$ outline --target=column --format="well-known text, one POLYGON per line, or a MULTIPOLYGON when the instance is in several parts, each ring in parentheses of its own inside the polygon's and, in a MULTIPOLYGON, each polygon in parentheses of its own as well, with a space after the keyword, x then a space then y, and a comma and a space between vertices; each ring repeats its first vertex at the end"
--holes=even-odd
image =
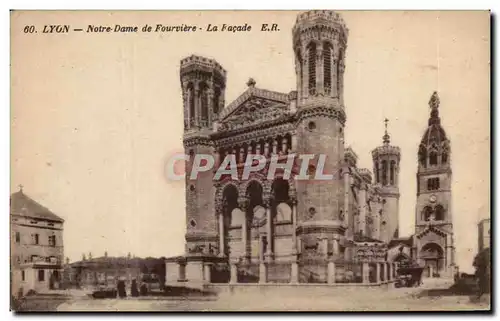
POLYGON ((221 163, 220 154, 218 150, 216 148, 214 152, 215 165, 213 169, 214 174, 216 172, 217 172, 218 169, 221 163))
POLYGON ((433 266, 431 265, 429 265, 429 277, 432 278, 433 278, 434 271, 433 270, 433 266))
POLYGON ((349 225, 348 227, 349 221, 349 195, 350 186, 349 181, 350 179, 349 170, 346 166, 343 170, 344 170, 343 174, 344 182, 344 223, 347 227, 347 233, 349 230, 349 225))
MULTIPOLYGON (((251 142, 250 142, 247 148, 247 158, 248 158, 250 154, 251 156, 253 152, 252 149, 253 149, 252 146, 251 142)), ((246 162, 246 159, 243 161, 246 162)))
MULTIPOLYGON (((359 191, 359 201, 360 207, 359 218, 360 224, 359 228, 364 236, 365 234, 366 236, 366 189, 367 187, 365 183, 361 183, 361 187, 359 191)), ((359 231, 354 231, 357 232, 359 231)))
POLYGON ((386 281, 388 281, 392 279, 391 276, 391 267, 389 262, 384 263, 386 264, 386 281))
POLYGON ((395 278, 396 278, 396 263, 393 262, 392 265, 392 277, 395 278))
POLYGON ((214 93, 213 89, 208 89, 207 92, 207 97, 208 103, 207 101, 208 113, 208 118, 207 116, 208 125, 212 123, 213 105, 213 101, 214 93))
POLYGON ((321 44, 317 46, 316 67, 316 93, 324 93, 323 78, 323 49, 321 44))
POLYGON ((380 264, 381 272, 380 270, 381 276, 381 280, 379 281, 387 281, 386 278, 386 273, 385 269, 386 265, 385 262, 378 263, 380 264))
POLYGON ((238 283, 237 276, 237 261, 233 259, 232 258, 230 265, 230 283, 234 284, 237 283, 238 283))
POLYGON ((296 256, 292 259, 291 268, 291 279, 290 283, 298 283, 298 265, 296 256))
POLYGON ((259 265, 259 283, 267 283, 267 266, 262 260, 259 265))
POLYGON ((269 143, 267 140, 264 145, 264 156, 268 157, 269 155, 269 143))
POLYGON ((273 141, 272 152, 273 155, 277 155, 277 150, 278 142, 275 138, 273 141))
POLYGON ((328 284, 334 284, 335 282, 335 264, 333 260, 334 259, 332 259, 328 261, 328 284))
POLYGON ((294 133, 291 137, 291 151, 296 152, 297 152, 297 137, 294 133))
POLYGON ((297 217, 296 212, 297 200, 294 196, 291 201, 292 209, 292 255, 296 255, 298 249, 297 240, 297 231, 296 233, 297 227, 297 217))
POLYGON ((283 137, 282 142, 282 152, 283 154, 287 154, 288 150, 288 142, 287 138, 283 137))
POLYGON ((335 238, 335 239, 332 240, 333 244, 333 252, 334 256, 338 256, 340 251, 339 250, 339 240, 335 238))
POLYGON ((446 265, 444 270, 448 275, 449 276, 453 276, 453 271, 451 270, 453 261, 453 256, 452 249, 453 251, 452 244, 452 235, 450 234, 448 234, 446 238, 446 265))
POLYGON ((204 267, 204 280, 206 283, 210 283, 211 281, 211 263, 205 263, 203 267, 204 267))
POLYGON ((238 164, 243 162, 245 161, 244 156, 245 151, 243 147, 241 147, 239 153, 239 157, 237 161, 238 164))
POLYGON ((248 237, 247 216, 247 199, 243 197, 238 198, 238 203, 241 210, 244 213, 244 217, 242 225, 242 233, 243 255, 244 262, 246 262, 248 257, 248 237))
POLYGON ((367 284, 370 283, 369 276, 369 263, 365 262, 363 262, 362 265, 362 280, 363 284, 367 284))
MULTIPOLYGON (((184 119, 186 126, 186 128, 190 128, 190 109, 189 102, 190 90, 187 90, 185 94, 183 96, 183 100, 185 109, 184 119)), ((186 88, 186 86, 184 83, 183 87, 186 88)))
POLYGON ((224 257, 225 256, 224 239, 224 226, 223 211, 222 209, 219 213, 218 217, 219 223, 219 255, 220 257, 224 257))
POLYGON ((196 126, 200 126, 201 122, 200 101, 200 96, 199 94, 198 83, 194 91, 195 95, 194 99, 195 105, 195 118, 194 116, 196 126))
POLYGON ((258 142, 256 142, 256 153, 257 155, 261 155, 261 145, 260 141, 258 142))
POLYGON ((375 283, 380 283, 380 263, 376 262, 375 265, 375 283))
POLYGON ((272 231, 272 217, 271 210, 272 200, 273 199, 269 198, 265 200, 266 204, 266 222, 267 242, 268 242, 266 251, 265 255, 268 261, 271 259, 272 255, 273 238, 272 231))

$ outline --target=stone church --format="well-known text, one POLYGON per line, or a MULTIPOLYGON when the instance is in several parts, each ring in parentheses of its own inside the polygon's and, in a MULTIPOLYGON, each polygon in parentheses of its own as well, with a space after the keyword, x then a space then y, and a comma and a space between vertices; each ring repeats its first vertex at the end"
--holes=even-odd
MULTIPOLYGON (((423 215, 417 217, 417 235, 414 243, 398 237, 400 148, 391 144, 387 128, 380 145, 372 150, 373 170, 357 167, 357 154, 345 143, 344 136, 348 109, 344 104, 344 88, 345 56, 348 40, 348 28, 340 15, 332 11, 310 11, 298 15, 292 31, 292 43, 295 60, 296 88, 287 93, 258 88, 253 78, 248 81, 248 89, 226 106, 225 99, 227 72, 216 60, 194 55, 180 60, 180 73, 184 111, 184 148, 190 159, 187 163, 186 190, 186 247, 184 256, 166 259, 166 282, 241 283, 381 283, 394 279, 398 259, 404 259, 403 252, 416 253, 419 258, 439 269, 448 264, 440 260, 429 261, 426 256, 436 250, 434 244, 444 248, 451 226, 426 224, 433 218, 433 222, 451 222, 449 205, 443 201, 449 197, 450 187, 446 137, 437 117, 437 108, 422 141, 418 176, 420 189, 417 212, 423 215), (334 176, 329 180, 297 180, 297 169, 288 176, 281 172, 268 180, 269 160, 263 169, 244 180, 227 175, 215 180, 213 171, 201 172, 195 180, 189 177, 194 158, 198 154, 213 154, 217 167, 229 154, 236 159, 238 174, 244 170, 247 155, 276 156, 280 163, 286 163, 290 154, 326 155, 323 171, 334 176), (429 179, 439 186, 427 191, 429 179), (446 241, 430 242, 440 236, 446 241)), ((317 161, 316 156, 307 167, 307 174, 315 174, 317 161)))

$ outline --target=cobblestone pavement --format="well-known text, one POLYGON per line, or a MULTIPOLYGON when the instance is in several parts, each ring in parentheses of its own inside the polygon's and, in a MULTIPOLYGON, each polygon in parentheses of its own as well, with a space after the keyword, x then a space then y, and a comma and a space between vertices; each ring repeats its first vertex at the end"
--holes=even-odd
POLYGON ((194 299, 137 298, 93 300, 80 297, 62 304, 58 307, 58 311, 388 311, 435 311, 444 310, 448 311, 467 310, 489 310, 489 304, 484 297, 480 302, 475 303, 469 296, 449 295, 443 296, 428 296, 421 294, 430 289, 447 289, 451 284, 450 280, 434 279, 426 279, 420 288, 368 289, 364 291, 358 288, 344 288, 335 295, 319 295, 310 300, 306 300, 297 293, 285 293, 281 296, 253 295, 222 295, 217 299, 198 298, 194 299))

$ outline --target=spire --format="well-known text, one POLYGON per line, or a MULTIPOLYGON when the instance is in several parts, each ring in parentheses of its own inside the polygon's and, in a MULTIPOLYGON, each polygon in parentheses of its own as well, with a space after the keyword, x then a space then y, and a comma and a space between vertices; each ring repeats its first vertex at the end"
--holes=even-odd
POLYGON ((389 121, 386 117, 384 121, 385 125, 385 133, 383 137, 383 141, 384 145, 389 145, 390 141, 390 137, 387 130, 388 126, 388 123, 389 121))
POLYGON ((429 107, 431 108, 431 112, 430 117, 428 123, 429 126, 434 125, 440 125, 439 110, 438 110, 440 102, 438 94, 435 90, 429 101, 429 107))

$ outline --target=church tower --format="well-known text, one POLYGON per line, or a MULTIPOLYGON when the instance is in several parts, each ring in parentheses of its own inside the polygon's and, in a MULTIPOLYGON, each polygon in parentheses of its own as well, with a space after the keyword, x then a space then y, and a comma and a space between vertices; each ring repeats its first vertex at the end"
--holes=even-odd
POLYGON ((415 224, 416 228, 415 243, 418 263, 425 267, 424 273, 428 276, 435 274, 446 274, 451 276, 453 272, 454 260, 453 227, 451 201, 451 182, 452 172, 450 162, 450 143, 442 126, 439 114, 440 99, 436 91, 430 98, 429 105, 431 110, 427 128, 423 136, 419 147, 418 156, 417 189, 417 196, 415 224))
MULTIPOLYGON (((309 161, 308 170, 309 180, 296 180, 296 188, 298 203, 297 208, 298 236, 301 242, 301 258, 325 258, 331 249, 338 249, 338 243, 344 236, 348 220, 347 206, 350 181, 350 173, 344 161, 344 128, 346 119, 343 87, 346 50, 347 46, 348 30, 341 16, 336 12, 320 10, 302 13, 297 18, 293 31, 293 46, 295 57, 297 92, 296 133, 298 154, 314 154, 316 159, 309 161), (317 169, 326 174, 333 174, 333 179, 323 180, 313 180, 317 169), (324 169, 316 168, 320 154, 325 156, 324 169), (315 244, 321 244, 319 251, 315 244)), ((333 250, 334 255, 340 255, 337 250, 333 250)))
POLYGON ((186 241, 186 255, 218 254, 217 245, 217 219, 215 213, 213 177, 213 171, 207 171, 199 173, 196 178, 190 178, 190 170, 196 155, 203 154, 214 155, 214 146, 210 136, 213 132, 220 112, 224 105, 224 96, 226 81, 226 71, 215 60, 193 55, 181 60, 180 75, 183 96, 184 118, 184 131, 183 142, 186 155, 190 156, 186 169, 186 222, 187 226, 186 241))
POLYGON ((383 145, 378 147, 372 151, 372 156, 375 178, 375 184, 380 185, 380 195, 382 198, 382 205, 379 211, 379 216, 380 225, 375 227, 379 229, 378 234, 381 241, 388 243, 393 239, 399 237, 398 226, 399 228, 399 200, 400 196, 399 189, 399 167, 401 156, 399 147, 390 145, 390 137, 387 130, 388 119, 385 119, 385 133, 383 137, 383 145))

